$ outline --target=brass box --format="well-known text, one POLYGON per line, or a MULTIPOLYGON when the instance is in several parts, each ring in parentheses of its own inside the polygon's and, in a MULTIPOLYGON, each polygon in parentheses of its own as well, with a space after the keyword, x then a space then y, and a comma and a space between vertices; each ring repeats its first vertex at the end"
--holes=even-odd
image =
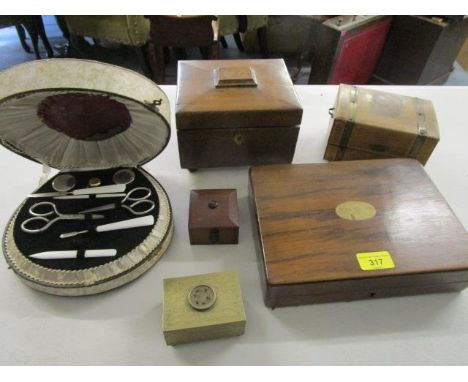
POLYGON ((173 345, 217 338, 243 335, 245 329, 246 319, 239 279, 236 272, 221 272, 191 276, 165 279, 163 281, 163 331, 165 339, 167 345, 173 345), (208 309, 202 310, 192 307, 190 298, 191 292, 198 286, 206 286, 214 292, 214 301, 208 309))

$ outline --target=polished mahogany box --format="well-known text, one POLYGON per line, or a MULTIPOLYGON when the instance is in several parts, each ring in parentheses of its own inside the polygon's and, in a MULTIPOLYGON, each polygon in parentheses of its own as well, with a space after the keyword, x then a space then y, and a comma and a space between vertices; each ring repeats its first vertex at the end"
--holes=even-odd
POLYGON ((266 305, 273 308, 282 306, 439 292, 460 291, 468 285, 468 236, 465 229, 419 163, 413 159, 385 159, 381 160, 350 161, 316 164, 280 165, 252 167, 250 171, 251 196, 257 232, 266 305))
POLYGON ((290 163, 293 159, 302 116, 302 109, 283 59, 269 59, 265 60, 225 60, 179 61, 178 70, 176 112, 176 124, 181 168, 193 169, 213 167, 255 165, 265 164, 290 163))

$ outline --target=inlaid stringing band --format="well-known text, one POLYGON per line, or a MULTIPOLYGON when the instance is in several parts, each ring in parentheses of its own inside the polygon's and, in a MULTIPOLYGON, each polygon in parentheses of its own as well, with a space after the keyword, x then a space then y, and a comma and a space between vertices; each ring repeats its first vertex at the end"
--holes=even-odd
POLYGON ((425 115, 419 98, 415 97, 414 99, 416 107, 417 119, 417 126, 418 134, 409 152, 408 156, 412 158, 416 158, 421 148, 424 144, 426 139, 427 134, 426 121, 425 115))
POLYGON ((419 97, 418 99, 416 96, 415 101, 417 114, 418 122, 418 135, 425 136, 427 135, 426 120, 419 97))
POLYGON ((352 133, 352 132, 356 118, 357 109, 358 89, 356 86, 352 86, 350 94, 349 117, 346 122, 344 128, 342 136, 337 153, 335 160, 342 160, 347 146, 352 133))

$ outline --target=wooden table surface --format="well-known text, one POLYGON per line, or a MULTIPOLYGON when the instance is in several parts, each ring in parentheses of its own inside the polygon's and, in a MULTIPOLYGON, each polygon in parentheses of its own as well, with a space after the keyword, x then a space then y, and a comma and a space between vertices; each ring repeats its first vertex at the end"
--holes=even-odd
MULTIPOLYGON (((4 259, 0 259, 0 344, 0 364, 94 364, 169 365, 191 364, 304 365, 327 364, 468 364, 468 292, 382 299, 281 308, 270 310, 263 303, 248 202, 247 167, 205 170, 192 174, 180 168, 174 123, 171 141, 163 153, 144 167, 164 185, 170 197, 175 217, 175 235, 168 251, 156 265, 133 283, 105 294, 79 298, 56 297, 37 292, 24 285, 8 268, 4 259), (165 345, 161 326, 162 304, 162 279, 225 270, 238 270, 243 291, 247 317, 246 334, 240 337, 170 347, 165 345), (187 229, 189 190, 199 188, 236 188, 238 193, 240 232, 238 245, 210 246, 190 246, 187 229)), ((436 109, 441 133, 441 139, 425 169, 468 230, 468 133, 465 109, 468 105, 468 87, 432 87, 390 86, 384 90, 431 99, 436 109)), ((305 112, 293 163, 321 162, 327 139, 328 111, 335 99, 338 86, 297 86, 297 91, 305 112)), ((2 176, 0 226, 5 227, 7 220, 28 193, 35 188, 41 174, 41 166, 0 147, 0 169, 2 176)), ((175 86, 162 86, 173 103, 175 97, 175 86)))

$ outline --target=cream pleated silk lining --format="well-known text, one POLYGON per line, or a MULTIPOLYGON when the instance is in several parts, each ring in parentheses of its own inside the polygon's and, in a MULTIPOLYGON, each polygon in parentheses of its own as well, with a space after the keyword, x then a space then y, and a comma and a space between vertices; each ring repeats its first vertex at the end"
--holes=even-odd
POLYGON ((46 59, 32 61, 14 66, 0 72, 0 139, 5 146, 33 158, 39 162, 63 170, 84 170, 122 166, 129 167, 145 163, 161 152, 169 139, 170 131, 170 107, 168 97, 154 82, 138 73, 124 68, 95 61, 72 59, 46 59), (86 140, 76 139, 47 126, 37 114, 39 104, 48 97, 68 93, 75 93, 105 96, 122 104, 127 108, 132 120, 130 127, 116 135, 100 140, 86 140))
MULTIPOLYGON (((106 168, 119 166, 130 167, 147 161, 151 159, 164 148, 168 140, 169 131, 160 115, 149 110, 143 105, 137 102, 117 96, 108 97, 125 105, 129 112, 132 120, 130 127, 122 132, 109 138, 95 141, 76 139, 48 127, 37 114, 38 105, 47 97, 65 93, 61 91, 40 91, 27 94, 19 98, 10 98, 0 104, 0 135, 2 139, 22 152, 52 167, 66 170, 81 169, 106 168)), ((89 94, 98 94, 94 92, 89 94)))

